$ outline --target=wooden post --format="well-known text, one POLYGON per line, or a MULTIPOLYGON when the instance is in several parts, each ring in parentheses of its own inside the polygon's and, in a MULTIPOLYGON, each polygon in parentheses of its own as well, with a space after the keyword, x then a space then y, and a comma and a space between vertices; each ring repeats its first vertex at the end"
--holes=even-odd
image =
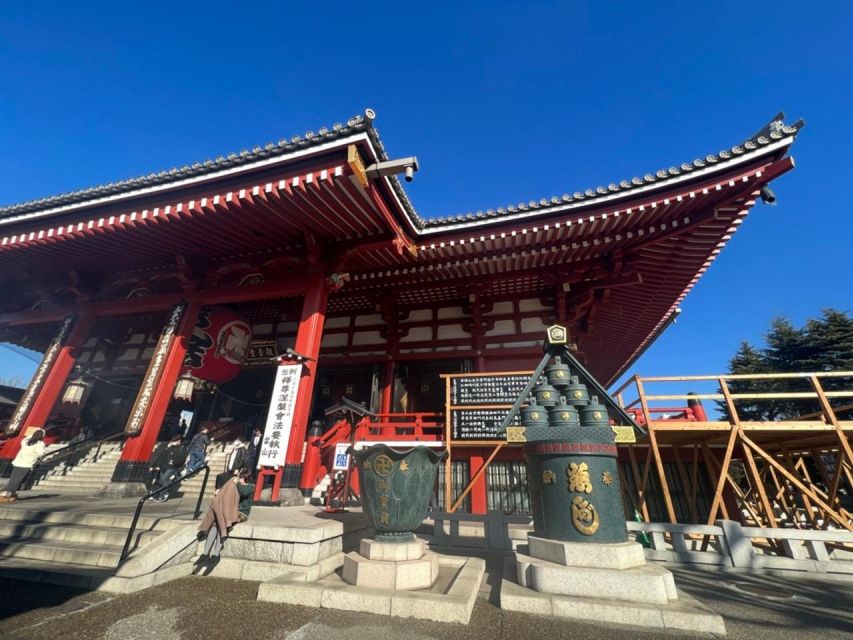
POLYGON ((830 504, 835 501, 840 483, 841 476, 845 458, 853 464, 853 451, 846 435, 843 430, 831 405, 816 375, 811 375, 810 378, 811 383, 816 393, 826 420, 835 428, 840 447, 836 462, 836 468, 829 491, 828 501, 830 504))
POLYGON ((724 518, 730 520, 731 518, 722 496, 722 492, 726 482, 726 477, 722 475, 718 477, 714 458, 712 453, 706 443, 702 442, 701 444, 703 456, 707 470, 709 474, 709 478, 715 487, 715 504, 713 503, 710 511, 708 524, 712 524, 716 518, 716 510, 720 509, 724 518), (716 496, 721 499, 717 503, 716 496))
POLYGON ((676 524, 677 520, 670 493, 668 483, 660 453, 655 432, 655 428, 650 414, 641 379, 637 376, 636 383, 643 413, 645 418, 648 431, 649 442, 655 459, 655 463, 660 481, 668 516, 671 523, 676 524))
POLYGON ((649 514, 645 499, 644 491, 641 488, 641 480, 637 463, 634 450, 634 445, 628 445, 628 451, 632 473, 637 491, 637 499, 636 503, 645 522, 650 522, 649 514))
MULTIPOLYGON (((768 523, 773 528, 777 527, 777 523, 772 506, 766 494, 756 463, 750 450, 746 448, 743 448, 745 458, 747 462, 748 470, 753 481, 768 523)), ((723 377, 719 378, 720 387, 725 399, 726 404, 738 434, 743 438, 743 429, 733 400, 726 381, 723 377)))
MULTIPOLYGON (((672 449, 678 473, 682 483, 684 496, 687 498, 690 486, 686 472, 683 466, 679 452, 679 448, 673 444, 672 449)), ((691 522, 698 524, 698 519, 694 504, 688 501, 688 506, 691 518, 691 522)))

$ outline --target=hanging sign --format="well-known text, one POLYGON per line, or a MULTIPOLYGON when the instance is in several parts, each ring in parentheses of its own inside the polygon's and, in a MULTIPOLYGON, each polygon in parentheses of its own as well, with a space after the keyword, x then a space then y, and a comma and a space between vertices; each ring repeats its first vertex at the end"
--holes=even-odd
POLYGON ((290 436, 294 412, 295 402, 298 391, 303 365, 299 364, 278 365, 270 405, 258 460, 258 466, 278 467, 283 466, 290 436))
POLYGON ((179 303, 172 310, 168 320, 162 331, 131 412, 125 427, 125 433, 130 436, 135 436, 141 432, 148 411, 166 362, 167 357, 187 305, 186 303, 179 303))
POLYGON ((206 307, 201 309, 188 346, 184 364, 196 378, 220 384, 229 381, 238 375, 249 354, 252 337, 251 327, 245 319, 234 311, 225 307, 206 307))
POLYGON ((26 390, 18 404, 5 429, 5 435, 10 436, 16 435, 20 430, 42 386, 70 332, 76 317, 70 315, 65 317, 62 325, 46 351, 42 360, 35 372, 26 390))

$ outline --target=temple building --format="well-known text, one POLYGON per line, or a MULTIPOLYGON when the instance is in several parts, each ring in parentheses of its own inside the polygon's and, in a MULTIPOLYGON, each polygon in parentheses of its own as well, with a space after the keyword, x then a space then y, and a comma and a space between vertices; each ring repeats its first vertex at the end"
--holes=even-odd
MULTIPOLYGON (((421 217, 411 203, 398 176, 409 179, 417 168, 417 160, 389 157, 369 109, 345 123, 207 161, 123 181, 0 208, 0 339, 44 354, 35 375, 5 425, 0 457, 5 474, 25 432, 47 426, 50 436, 63 440, 87 430, 93 438, 122 432, 128 437, 112 477, 117 489, 130 490, 142 480, 155 442, 179 428, 182 411, 190 434, 206 423, 227 437, 264 429, 263 476, 278 489, 300 489, 308 495, 318 482, 317 469, 305 464, 309 428, 316 420, 320 431, 332 428, 342 397, 361 405, 380 425, 402 415, 425 424, 443 424, 448 399, 443 374, 530 371, 541 355, 543 330, 554 323, 568 328, 576 357, 606 386, 617 380, 676 317, 680 304, 761 198, 773 198, 766 185, 795 166, 788 151, 803 123, 784 124, 782 113, 749 138, 720 152, 626 180, 562 195, 453 217, 421 217)), ((475 439, 458 461, 463 483, 482 466, 486 450, 475 439)), ((494 504, 486 483, 471 495, 470 508, 481 511, 494 504)), ((508 475, 521 458, 510 451, 499 459, 508 475)))

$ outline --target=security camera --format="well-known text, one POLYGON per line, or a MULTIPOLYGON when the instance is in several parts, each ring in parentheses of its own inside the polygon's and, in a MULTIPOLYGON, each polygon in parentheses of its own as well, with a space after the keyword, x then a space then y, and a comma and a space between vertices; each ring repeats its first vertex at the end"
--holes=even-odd
POLYGON ((775 194, 767 185, 763 185, 760 191, 760 196, 763 203, 767 205, 776 205, 777 199, 775 194))
POLYGON ((395 160, 391 160, 373 164, 366 168, 366 174, 370 178, 386 177, 403 173, 405 181, 412 182, 414 173, 419 169, 418 159, 414 156, 395 160))

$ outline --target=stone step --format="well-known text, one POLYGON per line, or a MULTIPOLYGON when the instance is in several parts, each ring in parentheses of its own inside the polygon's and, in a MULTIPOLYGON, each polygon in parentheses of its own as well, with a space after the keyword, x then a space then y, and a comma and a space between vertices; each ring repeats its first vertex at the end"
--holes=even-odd
MULTIPOLYGON (((36 521, 30 522, 22 521, 18 522, 0 521, 0 541, 11 539, 28 539, 34 544, 44 541, 82 543, 97 546, 103 545, 123 547, 128 533, 128 528, 100 527, 95 527, 62 523, 45 523, 36 521)), ((162 532, 158 530, 148 530, 137 528, 134 537, 134 548, 143 546, 158 536, 162 532)))
POLYGON ((82 565, 114 568, 118 566, 121 554, 122 547, 117 545, 98 545, 60 541, 41 542, 22 537, 16 538, 3 538, 0 542, 0 557, 7 557, 82 565))
POLYGON ((73 587, 86 590, 95 589, 113 575, 115 568, 105 567, 96 567, 55 562, 41 561, 33 559, 21 559, 10 557, 4 557, 0 563, 0 578, 14 579, 73 587))
MULTIPOLYGON (((106 513, 88 513, 73 511, 63 511, 31 509, 26 509, 0 506, 0 521, 7 523, 15 523, 38 522, 45 524, 59 524, 76 525, 103 528, 117 528, 127 531, 132 523, 132 515, 125 515, 106 513)), ((137 522, 137 530, 153 530, 166 531, 171 525, 164 519, 170 517, 159 514, 145 515, 144 512, 137 522)))

